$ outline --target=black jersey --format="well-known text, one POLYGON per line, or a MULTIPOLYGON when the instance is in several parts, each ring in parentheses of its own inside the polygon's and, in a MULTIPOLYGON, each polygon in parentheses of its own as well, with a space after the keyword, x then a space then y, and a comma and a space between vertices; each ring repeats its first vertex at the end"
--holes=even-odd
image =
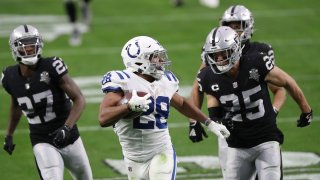
POLYGON ((276 141, 280 142, 280 136, 276 124, 276 115, 273 109, 268 90, 267 84, 264 80, 269 71, 273 69, 274 66, 271 60, 263 53, 253 53, 241 57, 240 61, 239 72, 236 78, 232 78, 226 74, 216 74, 211 70, 210 66, 204 67, 198 75, 199 86, 201 91, 214 96, 219 102, 225 113, 223 120, 223 124, 227 127, 231 134, 227 140, 229 147, 242 148, 249 148, 267 141, 276 141))
MULTIPOLYGON (((32 145, 41 142, 52 143, 53 137, 48 135, 60 127, 63 126, 69 114, 71 107, 71 102, 63 90, 59 86, 59 81, 68 71, 67 67, 61 59, 56 57, 51 58, 40 58, 34 71, 32 76, 28 78, 21 77, 20 69, 18 64, 13 66, 7 67, 3 72, 2 84, 5 89, 14 99, 14 103, 20 107, 23 113, 27 118, 28 120, 32 145)), ((70 144, 72 143, 80 136, 76 126, 73 127, 70 144)))
POLYGON ((274 61, 274 51, 271 45, 264 43, 258 42, 254 42, 246 41, 246 43, 244 43, 244 46, 242 51, 242 55, 248 55, 258 53, 264 53, 269 56, 270 59, 273 63, 274 61))

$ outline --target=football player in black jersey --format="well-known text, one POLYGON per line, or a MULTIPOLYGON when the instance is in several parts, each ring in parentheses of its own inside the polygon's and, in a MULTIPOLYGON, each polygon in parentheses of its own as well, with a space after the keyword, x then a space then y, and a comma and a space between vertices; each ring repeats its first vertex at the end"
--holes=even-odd
POLYGON ((64 166, 67 168, 74 179, 88 180, 93 179, 90 164, 76 124, 85 106, 85 100, 79 88, 68 74, 68 70, 62 59, 57 57, 45 58, 41 56, 43 45, 43 41, 39 32, 36 28, 30 25, 20 25, 13 30, 10 36, 9 44, 11 49, 14 60, 19 64, 7 67, 2 74, 2 85, 11 97, 11 101, 8 126, 4 144, 4 148, 10 155, 13 153, 15 146, 13 139, 14 132, 21 118, 22 114, 26 115, 29 125, 31 143, 41 179, 57 179, 62 180, 64 175, 64 166))
MULTIPOLYGON (((81 33, 77 24, 78 22, 78 15, 77 11, 78 9, 76 0, 63 0, 64 2, 64 7, 68 17, 69 22, 72 27, 72 31, 70 36, 69 43, 72 46, 76 46, 81 45, 81 33)), ((80 8, 83 20, 83 23, 88 27, 90 26, 92 18, 90 7, 90 0, 82 0, 78 3, 80 3, 80 8)))
MULTIPOLYGON (((228 26, 234 29, 238 34, 243 47, 242 54, 250 54, 260 52, 267 54, 274 63, 274 53, 273 49, 271 45, 259 42, 251 42, 250 40, 253 34, 254 30, 254 19, 251 12, 243 5, 235 5, 229 7, 224 13, 220 21, 220 25, 228 26)), ((270 89, 274 96, 273 101, 273 107, 275 112, 278 113, 280 109, 283 105, 286 99, 286 94, 285 89, 281 87, 277 87, 271 84, 268 84, 269 89, 270 89)), ((200 124, 195 121, 191 120, 190 123, 190 129, 189 138, 194 142, 198 142, 203 140, 203 136, 207 137, 206 133, 200 124)), ((220 164, 222 171, 224 177, 225 172, 227 145, 224 140, 219 140, 219 154, 220 164)), ((202 105, 203 99, 203 94, 198 90, 199 88, 196 80, 193 85, 192 93, 190 98, 193 103, 199 107, 203 106, 202 105)), ((204 47, 203 47, 201 56, 202 62, 199 69, 201 69, 209 65, 204 55, 204 47)), ((279 129, 279 134, 283 136, 281 131, 279 129)), ((283 138, 282 136, 281 145, 283 142, 283 138)))
POLYGON ((312 110, 307 101, 302 91, 293 78, 274 64, 271 58, 267 54, 263 53, 242 54, 242 48, 238 34, 231 28, 227 26, 220 26, 212 30, 207 36, 204 49, 204 53, 209 65, 201 70, 197 77, 199 85, 199 90, 203 92, 207 95, 207 104, 210 118, 220 121, 227 127, 231 134, 227 140, 228 146, 227 152, 226 179, 251 179, 257 171, 259 179, 281 179, 281 160, 280 145, 282 138, 276 124, 276 113, 273 108, 268 89, 268 84, 270 83, 276 86, 285 88, 300 107, 301 114, 296 126, 301 127, 308 126, 312 120, 312 110))

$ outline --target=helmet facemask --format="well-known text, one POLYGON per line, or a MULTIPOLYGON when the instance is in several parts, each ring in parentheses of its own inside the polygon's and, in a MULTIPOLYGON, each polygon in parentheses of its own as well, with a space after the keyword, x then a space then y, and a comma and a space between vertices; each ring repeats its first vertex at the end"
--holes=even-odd
POLYGON ((235 51, 232 49, 222 49, 224 50, 220 50, 209 52, 207 52, 206 55, 209 61, 208 61, 210 66, 214 72, 214 73, 219 74, 220 74, 224 73, 228 71, 233 67, 235 63, 239 58, 238 54, 233 52, 235 51), (222 56, 222 59, 221 59, 217 56, 222 56))
POLYGON ((145 54, 146 57, 144 58, 149 59, 150 63, 148 69, 143 73, 141 74, 146 74, 150 75, 156 79, 160 79, 166 70, 167 71, 169 68, 170 62, 168 59, 168 57, 165 50, 163 51, 156 51, 153 53, 149 54, 145 54))
POLYGON ((39 38, 35 37, 31 37, 29 38, 18 39, 14 42, 14 46, 15 50, 14 49, 15 57, 16 55, 18 62, 21 58, 21 62, 24 64, 29 65, 34 65, 37 61, 39 58, 39 54, 40 56, 42 46, 39 38))
POLYGON ((208 34, 205 45, 205 56, 212 70, 215 74, 221 74, 226 72, 230 70, 240 58, 241 57, 242 49, 240 43, 239 37, 235 30, 227 26, 220 26, 222 27, 215 28, 208 34))

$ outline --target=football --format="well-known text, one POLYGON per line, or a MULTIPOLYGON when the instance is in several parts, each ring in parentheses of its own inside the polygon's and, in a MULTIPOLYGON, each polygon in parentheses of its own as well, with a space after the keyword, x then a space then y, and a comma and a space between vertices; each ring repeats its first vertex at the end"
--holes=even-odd
MULTIPOLYGON (((119 101, 118 105, 124 104, 129 103, 127 102, 131 99, 132 95, 132 92, 124 92, 124 94, 123 98, 119 101)), ((133 111, 129 112, 126 116, 122 117, 125 119, 133 119, 141 115, 144 112, 138 112, 133 111)), ((142 97, 146 95, 147 94, 146 92, 138 91, 137 90, 137 95, 140 97, 142 97)))

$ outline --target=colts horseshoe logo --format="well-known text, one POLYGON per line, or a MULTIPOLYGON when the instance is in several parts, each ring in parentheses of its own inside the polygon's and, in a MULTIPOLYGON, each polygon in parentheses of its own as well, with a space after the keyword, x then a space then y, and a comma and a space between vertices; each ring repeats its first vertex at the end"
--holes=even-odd
POLYGON ((129 44, 126 49, 127 49, 127 53, 130 58, 136 58, 140 53, 140 47, 138 43, 139 42, 135 42, 135 44, 137 47, 137 52, 135 54, 131 54, 130 51, 131 45, 133 44, 129 44))

